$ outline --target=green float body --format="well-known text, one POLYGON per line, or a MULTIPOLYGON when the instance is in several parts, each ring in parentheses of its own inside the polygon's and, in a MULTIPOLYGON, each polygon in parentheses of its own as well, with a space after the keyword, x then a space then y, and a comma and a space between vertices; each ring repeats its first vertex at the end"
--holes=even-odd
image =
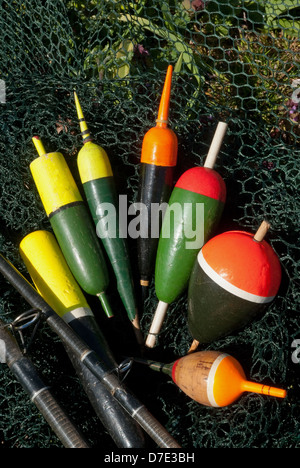
POLYGON ((120 237, 119 227, 118 204, 116 191, 113 177, 109 176, 100 178, 83 183, 84 192, 94 221, 96 226, 97 234, 101 239, 114 271, 117 281, 117 288, 130 320, 134 320, 137 314, 137 307, 134 293, 134 289, 127 245, 124 238, 120 237), (115 208, 116 219, 112 220, 116 232, 110 233, 109 230, 108 219, 105 213, 101 213, 99 210, 102 204, 109 204, 115 208))
POLYGON ((102 251, 99 247, 99 242, 96 235, 94 227, 91 221, 90 216, 83 202, 79 202, 72 206, 70 205, 63 207, 50 215, 50 222, 59 244, 64 254, 65 259, 78 282, 84 291, 91 295, 100 295, 108 288, 109 279, 104 257, 102 251))
POLYGON ((281 269, 280 262, 274 250, 262 237, 261 233, 265 223, 263 223, 261 229, 254 235, 241 231, 231 231, 220 234, 212 238, 203 247, 197 256, 189 282, 188 293, 188 325, 193 338, 199 343, 208 343, 241 329, 263 311, 274 299, 279 289, 281 281, 281 269))
POLYGON ((145 344, 150 348, 155 346, 156 338, 161 329, 169 304, 175 301, 186 289, 196 256, 200 249, 211 235, 218 224, 223 211, 226 198, 226 186, 224 180, 213 168, 228 124, 220 122, 217 129, 203 167, 194 167, 187 170, 183 173, 177 182, 170 197, 169 203, 164 217, 158 245, 155 269, 155 286, 156 294, 159 300, 145 344))
POLYGON ((224 208, 224 203, 218 200, 187 190, 177 187, 175 187, 170 198, 169 205, 166 212, 160 237, 157 254, 155 272, 155 286, 156 294, 159 300, 169 304, 176 300, 184 291, 187 287, 190 275, 197 255, 202 246, 213 234, 214 230, 218 224, 224 208), (177 224, 175 224, 170 217, 170 237, 163 237, 163 232, 164 226, 169 218, 169 213, 175 203, 181 207, 182 216, 177 224), (194 242, 196 238, 187 238, 186 233, 186 225, 190 225, 194 231, 198 227, 197 235, 203 228, 202 237, 202 243, 194 248, 187 248, 188 244, 194 242), (201 211, 196 209, 197 204, 203 204, 204 210, 204 219, 202 216, 201 211))
POLYGON ((108 283, 108 273, 104 257, 88 210, 84 203, 75 181, 65 160, 61 153, 46 153, 42 143, 38 137, 34 137, 33 141, 40 156, 29 165, 42 202, 58 242, 68 264, 75 278, 84 291, 89 294, 98 296, 105 312, 108 317, 113 316, 110 306, 105 293, 108 283))
POLYGON ((125 240, 119 233, 119 223, 117 193, 114 183, 112 168, 106 151, 100 146, 93 142, 76 93, 74 93, 76 108, 84 144, 78 154, 77 162, 79 173, 91 214, 96 225, 97 234, 101 239, 115 274, 117 281, 117 288, 129 318, 133 326, 138 341, 142 344, 143 340, 140 330, 136 300, 135 299, 132 276, 127 247, 125 240), (112 213, 113 233, 110 229, 109 217, 112 213))
POLYGON ((250 322, 266 308, 266 304, 257 304, 238 297, 223 289, 210 278, 204 272, 196 259, 192 272, 189 284, 188 293, 188 324, 192 337, 201 344, 207 344, 230 334, 240 329, 250 322))

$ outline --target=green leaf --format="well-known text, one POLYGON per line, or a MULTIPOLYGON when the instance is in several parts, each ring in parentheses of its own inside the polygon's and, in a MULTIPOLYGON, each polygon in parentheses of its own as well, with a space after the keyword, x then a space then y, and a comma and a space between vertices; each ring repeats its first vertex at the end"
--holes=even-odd
POLYGON ((181 71, 183 60, 183 53, 181 53, 174 67, 174 73, 179 73, 181 71))
POLYGON ((266 3, 265 8, 265 10, 267 15, 278 16, 283 14, 293 9, 298 8, 299 8, 299 2, 296 0, 284 0, 284 2, 281 1, 283 0, 270 0, 266 3))
POLYGON ((172 45, 179 54, 182 54, 181 60, 185 63, 192 72, 195 78, 199 84, 202 84, 202 77, 199 73, 198 67, 196 66, 195 57, 195 53, 192 47, 186 43, 184 38, 180 35, 170 31, 164 28, 159 28, 152 22, 148 19, 127 14, 120 17, 120 21, 132 22, 142 27, 147 30, 173 44, 172 45))
POLYGON ((175 25, 173 16, 171 13, 170 8, 168 2, 164 2, 161 6, 161 12, 162 10, 164 20, 166 25, 170 30, 175 31, 176 29, 176 25, 175 25))

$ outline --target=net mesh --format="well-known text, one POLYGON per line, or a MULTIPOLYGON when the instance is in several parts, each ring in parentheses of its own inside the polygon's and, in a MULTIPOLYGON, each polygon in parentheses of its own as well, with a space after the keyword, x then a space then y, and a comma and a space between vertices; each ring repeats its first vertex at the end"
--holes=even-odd
MULTIPOLYGON (((272 224, 267 239, 280 257, 283 273, 282 285, 277 298, 264 315, 242 330, 206 347, 224 350, 238 359, 251 379, 288 389, 288 398, 284 401, 247 394, 232 406, 222 409, 206 408, 190 400, 169 379, 146 368, 134 366, 127 379, 128 385, 184 448, 254 447, 289 448, 299 447, 299 361, 293 358, 295 340, 299 339, 299 228, 300 224, 299 169, 299 103, 300 81, 299 58, 300 10, 297 0, 230 0, 145 0, 121 1, 105 0, 73 1, 51 0, 39 1, 1 0, 0 102, 0 246, 2 254, 26 275, 18 250, 19 241, 34 229, 50 229, 29 170, 29 164, 36 156, 31 139, 36 134, 42 138, 47 150, 63 153, 80 188, 75 156, 82 145, 73 97, 76 88, 87 121, 96 141, 108 151, 119 193, 127 195, 129 202, 134 201, 137 193, 142 139, 148 129, 154 125, 166 69, 169 64, 174 64, 170 118, 170 125, 178 135, 179 149, 175 178, 193 165, 202 165, 218 121, 226 120, 230 126, 215 168, 227 182, 228 198, 219 232, 237 228, 254 232, 265 218, 272 224)), ((30 357, 93 447, 113 447, 112 441, 93 412, 61 344, 45 326, 40 326, 30 350, 30 357)), ((3 447, 61 447, 60 443, 13 377, 5 364, 0 366, 0 442, 3 447)), ((187 304, 185 295, 171 305, 153 356, 163 362, 171 362, 188 351, 192 339, 187 328, 187 304)), ((124 318, 121 313, 107 324, 97 303, 94 310, 117 358, 133 353, 130 335, 124 335, 124 318)), ((2 320, 9 322, 29 307, 5 280, 0 280, 0 313, 2 320)), ((153 281, 144 307, 141 322, 144 333, 148 330, 157 301, 153 281)), ((129 240, 132 261, 135 266, 136 243, 129 240)), ((119 306, 112 281, 110 292, 113 305, 119 306)))

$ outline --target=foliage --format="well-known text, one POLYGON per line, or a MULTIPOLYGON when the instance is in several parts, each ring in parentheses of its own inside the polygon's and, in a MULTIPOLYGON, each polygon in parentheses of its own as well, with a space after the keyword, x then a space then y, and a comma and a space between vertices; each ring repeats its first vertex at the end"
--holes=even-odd
POLYGON ((300 10, 297 0, 261 0, 257 1, 227 0, 137 0, 120 2, 116 0, 82 0, 67 2, 68 13, 81 28, 74 31, 76 45, 83 55, 83 70, 77 70, 90 80, 118 80, 124 87, 126 81, 147 73, 149 77, 154 73, 165 70, 168 62, 174 64, 174 71, 182 80, 193 82, 193 89, 187 108, 193 108, 203 89, 208 97, 227 107, 253 113, 259 112, 273 126, 280 115, 282 127, 297 130, 297 119, 289 120, 289 102, 293 91, 291 87, 292 81, 300 77, 296 57, 300 26, 300 10))

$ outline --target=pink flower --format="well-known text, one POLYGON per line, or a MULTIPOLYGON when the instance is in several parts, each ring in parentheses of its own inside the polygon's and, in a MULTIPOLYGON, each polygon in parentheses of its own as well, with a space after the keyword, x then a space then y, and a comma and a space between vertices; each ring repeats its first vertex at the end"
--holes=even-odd
POLYGON ((148 56, 149 54, 149 52, 145 49, 143 45, 140 44, 136 44, 138 45, 135 45, 134 50, 134 54, 135 52, 136 56, 148 56))
POLYGON ((293 113, 297 111, 298 109, 298 103, 294 102, 291 98, 287 103, 287 106, 291 114, 292 113, 293 113))
POLYGON ((199 11, 204 10, 205 6, 205 1, 203 0, 193 0, 191 4, 192 8, 196 11, 199 11))

